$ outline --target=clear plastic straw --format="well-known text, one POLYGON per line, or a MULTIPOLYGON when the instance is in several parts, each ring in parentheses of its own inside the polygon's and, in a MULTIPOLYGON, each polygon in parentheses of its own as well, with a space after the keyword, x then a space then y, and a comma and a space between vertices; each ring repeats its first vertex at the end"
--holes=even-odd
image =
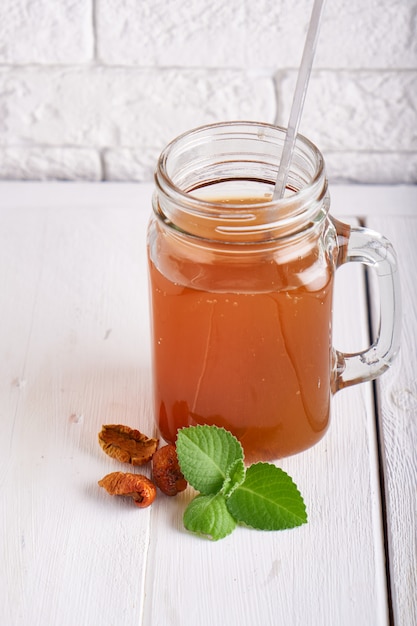
POLYGON ((273 196, 274 201, 275 200, 283 197, 285 191, 299 125, 302 113, 314 57, 317 45, 320 23, 325 0, 315 0, 313 7, 301 62, 300 66, 289 119, 288 126, 273 196))

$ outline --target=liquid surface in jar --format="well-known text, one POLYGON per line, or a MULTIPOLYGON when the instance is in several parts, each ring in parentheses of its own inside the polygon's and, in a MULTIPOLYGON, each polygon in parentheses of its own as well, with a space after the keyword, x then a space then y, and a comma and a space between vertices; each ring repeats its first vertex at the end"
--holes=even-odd
POLYGON ((309 247, 306 255, 292 257, 289 263, 281 264, 278 256, 262 263, 255 257, 234 278, 226 257, 220 255, 199 266, 186 260, 168 237, 158 243, 159 254, 166 258, 162 266, 150 258, 150 277, 152 306, 154 385, 157 420, 162 437, 169 442, 174 442, 178 428, 198 424, 214 424, 222 426, 237 436, 243 445, 247 462, 276 459, 297 453, 313 445, 322 437, 328 426, 330 403, 332 277, 315 246, 309 247), (175 268, 174 272, 167 271, 168 266, 175 268))

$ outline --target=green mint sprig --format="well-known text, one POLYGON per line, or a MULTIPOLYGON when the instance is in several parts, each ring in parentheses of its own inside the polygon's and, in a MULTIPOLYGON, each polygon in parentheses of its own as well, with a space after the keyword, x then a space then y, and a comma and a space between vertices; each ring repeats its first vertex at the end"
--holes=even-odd
POLYGON ((178 459, 181 471, 190 485, 200 492, 189 504, 184 514, 184 527, 192 532, 218 540, 227 536, 233 531, 238 523, 262 530, 279 530, 297 527, 307 522, 306 508, 302 497, 291 477, 275 465, 267 463, 257 463, 246 468, 244 464, 244 454, 241 444, 230 432, 216 426, 198 425, 180 429, 178 433, 176 445, 178 459))

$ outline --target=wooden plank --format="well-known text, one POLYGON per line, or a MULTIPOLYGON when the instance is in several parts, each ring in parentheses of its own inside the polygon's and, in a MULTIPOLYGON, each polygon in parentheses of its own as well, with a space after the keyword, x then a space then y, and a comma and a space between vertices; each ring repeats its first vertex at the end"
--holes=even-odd
POLYGON ((416 279, 417 257, 417 207, 416 203, 416 217, 399 219, 388 217, 372 217, 367 220, 367 225, 388 237, 397 250, 402 289, 403 324, 400 355, 390 370, 378 382, 378 393, 380 406, 382 446, 388 520, 389 558, 395 625, 413 626, 417 624, 417 382, 416 375, 417 353, 417 302, 416 279))
POLYGON ((367 216, 392 216, 397 218, 401 216, 411 216, 416 215, 417 205, 417 185, 398 185, 394 186, 380 185, 332 185, 330 189, 331 201, 331 212, 335 215, 342 215, 363 218, 367 216))
POLYGON ((145 266, 145 225, 134 211, 113 210, 65 209, 2 210, 0 257, 1 282, 7 294, 1 304, 1 350, 0 431, 4 443, 1 461, 1 545, 0 624, 11 625, 139 624, 141 619, 150 512, 110 497, 98 487, 97 481, 108 472, 126 468, 106 457, 97 444, 97 435, 102 423, 119 422, 143 427, 146 432, 153 431, 149 401, 149 348, 145 266))
POLYGON ((379 494, 374 471, 364 453, 367 425, 366 418, 371 409, 365 393, 356 390, 340 396, 335 403, 333 426, 325 441, 298 459, 290 459, 279 464, 295 479, 308 503, 309 524, 301 529, 270 534, 238 528, 231 537, 214 544, 185 535, 181 523, 182 514, 189 496, 185 496, 173 503, 161 503, 152 512, 152 532, 147 579, 144 624, 162 623, 180 625, 224 623, 235 625, 269 624, 344 625, 379 626, 388 623, 379 508, 379 494))

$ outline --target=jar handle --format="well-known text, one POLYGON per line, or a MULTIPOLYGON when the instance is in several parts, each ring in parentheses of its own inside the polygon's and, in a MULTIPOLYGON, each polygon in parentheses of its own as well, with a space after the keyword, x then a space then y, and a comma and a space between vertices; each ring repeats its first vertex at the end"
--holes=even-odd
POLYGON ((365 350, 354 353, 345 353, 335 350, 336 360, 335 376, 333 383, 333 392, 357 383, 371 380, 382 374, 391 364, 399 349, 399 345, 401 322, 401 297, 396 254, 390 242, 380 234, 367 228, 349 226, 332 218, 338 235, 339 251, 337 262, 337 267, 347 262, 359 262, 371 268, 377 277, 377 284, 379 288, 379 304, 380 308, 379 327, 376 338, 372 345, 365 350))

